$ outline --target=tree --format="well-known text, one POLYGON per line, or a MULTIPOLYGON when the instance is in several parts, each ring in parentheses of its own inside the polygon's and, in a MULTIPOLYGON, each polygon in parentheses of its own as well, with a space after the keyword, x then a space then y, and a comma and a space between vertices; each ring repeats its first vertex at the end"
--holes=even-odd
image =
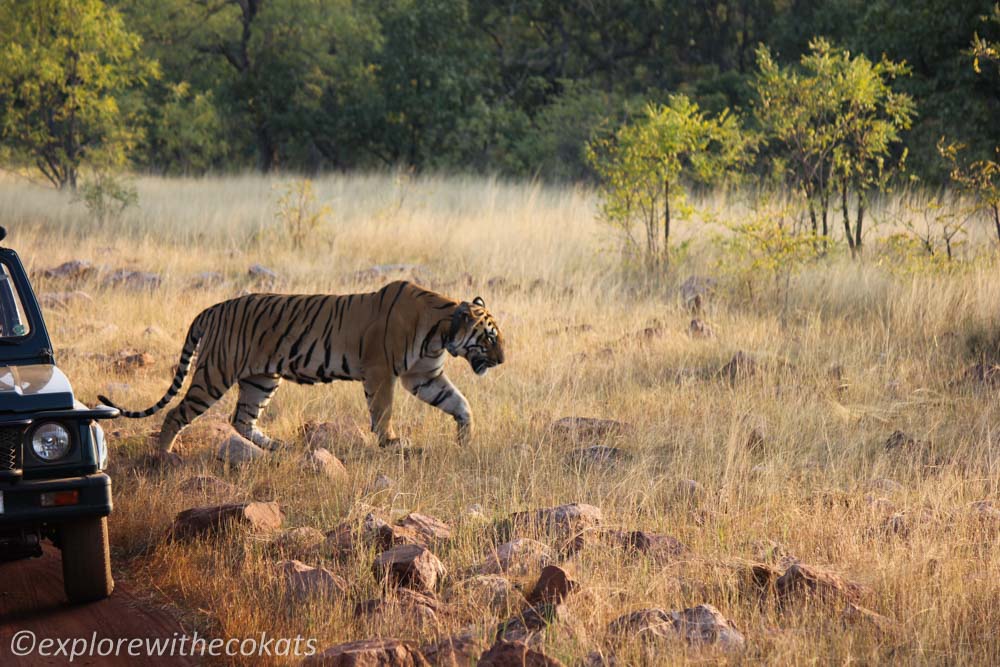
POLYGON ((76 188, 81 165, 113 166, 123 163, 128 149, 139 139, 135 112, 125 112, 118 98, 131 88, 141 86, 158 73, 155 63, 138 56, 140 38, 126 29, 121 15, 98 0, 21 0, 0 3, 0 34, 5 35, 0 45, 0 140, 18 157, 36 166, 57 188, 76 188))
POLYGON ((871 192, 885 188, 893 171, 904 164, 906 151, 894 155, 894 147, 901 142, 901 132, 910 127, 915 111, 911 96, 893 90, 891 81, 907 72, 905 65, 884 59, 875 64, 863 55, 853 56, 848 51, 835 48, 824 39, 815 39, 810 44, 810 52, 802 57, 798 68, 779 66, 765 46, 758 50, 759 71, 754 84, 758 99, 755 108, 756 116, 770 143, 776 163, 786 174, 793 187, 802 193, 807 205, 813 235, 828 238, 832 197, 839 191, 846 239, 853 256, 859 254, 862 248, 864 216, 871 192), (851 224, 849 203, 852 196, 857 200, 855 222, 851 224))
POLYGON ((726 111, 716 117, 710 117, 684 95, 674 95, 668 105, 649 105, 639 121, 624 125, 612 138, 595 140, 588 148, 588 156, 601 180, 602 215, 605 220, 622 231, 629 247, 643 253, 648 270, 662 269, 667 265, 673 211, 684 203, 686 191, 680 176, 707 182, 720 177, 728 168, 748 160, 750 141, 741 131, 735 116, 726 111), (632 234, 637 223, 645 233, 645 247, 643 251, 632 234))

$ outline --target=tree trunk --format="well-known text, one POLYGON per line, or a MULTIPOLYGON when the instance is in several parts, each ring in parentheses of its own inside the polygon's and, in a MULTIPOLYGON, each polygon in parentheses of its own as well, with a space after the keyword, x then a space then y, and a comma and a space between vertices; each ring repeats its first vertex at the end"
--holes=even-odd
POLYGON ((863 223, 865 211, 864 199, 859 196, 858 209, 856 219, 854 247, 857 254, 860 257, 862 251, 863 229, 863 223))
POLYGON ((841 186, 841 201, 843 222, 847 241, 850 249, 852 258, 855 256, 856 250, 853 238, 849 213, 848 202, 848 194, 846 178, 841 186))
POLYGON ((669 180, 664 180, 664 245, 663 249, 664 265, 666 265, 668 261, 670 227, 671 219, 669 197, 669 180))
POLYGON ((992 205, 992 209, 994 218, 995 226, 998 236, 998 241, 1000 241, 1000 204, 995 203, 992 205))

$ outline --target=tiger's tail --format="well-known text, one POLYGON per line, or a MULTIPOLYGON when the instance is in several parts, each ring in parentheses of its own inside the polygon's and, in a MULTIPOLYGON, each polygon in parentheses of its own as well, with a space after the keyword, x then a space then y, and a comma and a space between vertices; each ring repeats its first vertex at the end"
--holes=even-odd
POLYGON ((120 410, 121 416, 132 419, 149 417, 168 405, 179 392, 182 386, 200 342, 205 332, 202 324, 207 311, 203 311, 192 323, 187 334, 176 373, 170 386, 162 398, 154 405, 143 411, 131 411, 123 409, 116 405, 108 398, 102 395, 98 396, 99 401, 103 404, 120 410))

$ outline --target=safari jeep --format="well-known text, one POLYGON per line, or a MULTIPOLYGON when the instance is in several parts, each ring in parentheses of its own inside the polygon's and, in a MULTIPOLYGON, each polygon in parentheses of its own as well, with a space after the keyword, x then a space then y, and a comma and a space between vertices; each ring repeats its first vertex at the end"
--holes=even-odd
MULTIPOLYGON (((43 318, 27 275, 15 251, 0 246, 0 562, 42 555, 41 540, 50 539, 61 551, 65 593, 71 602, 91 601, 110 596, 114 585, 110 569, 107 517, 112 510, 111 481, 104 472, 108 449, 98 420, 116 417, 119 411, 107 407, 89 408, 76 400, 67 377, 57 368, 43 318)), ((7 234, 0 228, 0 242, 7 234)))

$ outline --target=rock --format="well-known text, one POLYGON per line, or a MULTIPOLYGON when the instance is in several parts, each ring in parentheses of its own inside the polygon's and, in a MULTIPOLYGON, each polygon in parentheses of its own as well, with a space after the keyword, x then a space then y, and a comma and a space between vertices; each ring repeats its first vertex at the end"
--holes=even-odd
POLYGON ((123 269, 119 269, 107 275, 102 282, 102 286, 106 288, 122 288, 131 291, 135 291, 152 290, 158 288, 162 283, 162 278, 158 275, 153 273, 123 269))
POLYGON ((614 529, 594 529, 582 532, 573 550, 578 550, 585 543, 594 539, 602 543, 633 553, 644 555, 658 562, 665 562, 679 557, 688 552, 687 547, 674 537, 643 531, 630 531, 614 529))
POLYGON ((616 420, 586 417, 563 417, 550 424, 549 431, 554 435, 568 439, 575 442, 586 441, 602 440, 627 434, 633 431, 634 427, 630 424, 616 420))
POLYGON ((466 507, 463 518, 474 521, 481 521, 486 519, 483 506, 479 503, 475 503, 466 507))
POLYGON ((300 601, 319 597, 326 598, 341 597, 347 594, 348 587, 345 581, 325 568, 312 567, 297 560, 285 560, 278 564, 277 569, 287 591, 294 597, 300 601))
POLYGON ((211 271, 199 273, 192 277, 190 286, 194 289, 203 289, 222 285, 226 281, 222 273, 211 271))
POLYGON ((750 563, 738 566, 738 577, 741 588, 748 597, 756 597, 761 600, 776 594, 776 583, 782 574, 781 570, 767 563, 750 563))
POLYGON ((709 604, 703 604, 678 612, 671 612, 675 631, 692 645, 716 645, 726 652, 735 652, 742 651, 745 647, 745 638, 715 607, 709 604))
POLYGON ((251 532, 271 532, 280 528, 283 518, 279 505, 274 502, 242 502, 216 506, 191 508, 176 514, 170 533, 175 538, 186 538, 216 532, 230 526, 251 532))
POLYGON ((311 555, 319 551, 326 538, 323 532, 313 527, 297 527, 283 532, 275 538, 271 545, 276 550, 285 554, 298 556, 311 555))
POLYGON ((583 448, 575 449, 567 454, 566 459, 569 465, 577 467, 613 467, 620 463, 628 463, 632 457, 627 451, 618 448, 598 445, 583 448))
POLYGON ((440 606, 436 598, 405 588, 398 588, 390 597, 367 600, 356 604, 354 610, 355 616, 362 616, 383 615, 396 613, 410 619, 415 619, 420 627, 427 628, 437 626, 437 616, 440 606))
POLYGON ((497 575, 477 575, 458 582, 453 589, 461 592, 465 598, 470 599, 478 606, 486 608, 502 609, 508 605, 515 591, 513 585, 507 578, 497 575))
POLYGON ((691 320, 688 329, 689 335, 693 338, 698 338, 709 339, 715 337, 715 332, 710 326, 701 320, 696 318, 691 320))
POLYGON ((75 304, 79 304, 86 305, 93 304, 93 298, 85 292, 77 290, 78 291, 47 293, 39 294, 39 303, 42 308, 57 310, 65 309, 75 304))
POLYGON ((885 633, 895 628, 895 622, 891 619, 874 611, 849 602, 841 612, 840 617, 845 625, 857 626, 858 625, 867 626, 875 630, 879 633, 885 633))
POLYGON ((550 533, 564 539, 568 539, 586 529, 599 526, 603 519, 602 512, 598 507, 581 503, 572 503, 531 511, 514 513, 507 519, 505 526, 510 534, 515 534, 521 531, 528 531, 550 533))
POLYGON ((478 667, 560 667, 564 664, 556 659, 549 656, 538 650, 532 648, 520 641, 509 642, 504 640, 496 643, 479 658, 478 667))
POLYGON ((303 667, 429 667, 429 663, 412 643, 396 639, 368 639, 335 645, 315 655, 306 658, 302 663, 303 667))
POLYGON ((396 483, 392 478, 380 473, 366 488, 366 494, 372 494, 377 493, 391 489, 396 483))
POLYGON ((618 618, 609 625, 609 633, 619 642, 635 638, 647 643, 653 643, 659 640, 682 638, 694 646, 715 645, 726 651, 739 651, 745 647, 745 638, 713 605, 703 604, 695 607, 669 612, 657 608, 645 609, 630 613, 618 618))
POLYGON ((321 474, 334 481, 340 481, 345 480, 348 476, 347 470, 343 463, 327 449, 323 448, 319 448, 311 451, 306 454, 305 463, 305 467, 314 473, 321 474))
POLYGON ((530 571, 534 571, 547 565, 554 560, 551 549, 545 544, 526 538, 518 538, 507 543, 499 545, 494 552, 489 555, 479 567, 480 571, 485 574, 495 574, 513 572, 522 574, 530 571))
POLYGON ((475 664, 483 651, 484 643, 478 635, 472 632, 464 632, 439 640, 434 643, 421 646, 420 652, 433 667, 465 667, 475 664))
POLYGON ((205 496, 231 496, 239 494, 239 489, 233 485, 216 477, 209 475, 200 475, 185 479, 178 485, 177 489, 186 495, 197 494, 205 496))
POLYGON ((143 332, 143 336, 155 338, 168 338, 167 334, 160 328, 154 325, 152 325, 145 328, 143 332))
POLYGON ((261 448, 239 435, 235 433, 231 435, 220 444, 217 451, 217 458, 232 465, 239 465, 251 462, 265 457, 268 454, 261 448))
POLYGON ((374 280, 384 280, 391 277, 396 278, 409 276, 410 277, 416 277, 426 272, 426 268, 421 265, 407 264, 382 264, 355 272, 351 277, 358 282, 366 282, 374 280))
POLYGON ((671 638, 675 637, 672 617, 665 611, 658 608, 649 608, 631 612, 616 619, 609 624, 608 631, 614 641, 619 642, 634 639, 638 639, 644 642, 652 642, 658 639, 671 638))
POLYGON ((278 274, 271 269, 258 264, 254 264, 249 267, 248 272, 249 277, 262 286, 273 286, 278 282, 279 278, 278 274))
POLYGON ((86 260, 71 260, 49 269, 42 270, 42 276, 49 279, 80 281, 90 276, 97 270, 92 263, 86 260))
POLYGON ((522 641, 533 643, 538 639, 538 635, 545 631, 550 625, 558 620, 563 620, 567 614, 565 607, 561 605, 544 603, 527 607, 519 614, 500 623, 495 632, 495 641, 522 641))
POLYGON ((155 364, 155 357, 148 353, 132 353, 124 352, 119 354, 119 358, 115 361, 114 365, 117 370, 126 372, 133 371, 137 369, 151 366, 155 364))
POLYGON ((533 606, 541 604, 560 604, 572 593, 580 588, 578 582, 564 569, 555 565, 547 565, 542 571, 537 582, 526 598, 527 602, 533 606))
POLYGON ((757 362, 750 356, 742 351, 737 351, 731 359, 718 372, 719 376, 732 382, 749 378, 755 374, 757 370, 757 362))
POLYGON ((422 538, 423 545, 429 547, 451 540, 451 529, 447 524, 435 518, 415 512, 411 512, 397 522, 398 526, 412 531, 422 538))
POLYGON ((406 545, 426 546, 426 539, 410 527, 390 525, 373 513, 368 513, 359 525, 354 522, 345 522, 326 534, 324 551, 335 556, 347 556, 359 549, 374 548, 379 551, 385 551, 395 546, 406 545))
POLYGON ((691 312, 696 314, 700 312, 707 301, 714 293, 718 283, 716 279, 710 277, 691 275, 680 286, 680 296, 686 308, 691 312))
POLYGON ((442 562, 426 548, 418 545, 400 545, 383 552, 376 559, 372 567, 373 574, 377 581, 388 580, 391 584, 433 593, 439 582, 446 575, 446 570, 442 562))
POLYGON ((786 601, 806 597, 814 597, 827 601, 840 600, 852 602, 857 602, 866 595, 867 591, 862 585, 845 579, 838 574, 805 564, 797 563, 790 566, 785 572, 775 583, 776 592, 781 600, 786 601))
POLYGON ((300 434, 306 445, 311 448, 324 448, 334 451, 354 450, 366 446, 367 442, 365 432, 358 424, 351 421, 330 421, 322 422, 310 421, 303 424, 300 430, 300 434))

